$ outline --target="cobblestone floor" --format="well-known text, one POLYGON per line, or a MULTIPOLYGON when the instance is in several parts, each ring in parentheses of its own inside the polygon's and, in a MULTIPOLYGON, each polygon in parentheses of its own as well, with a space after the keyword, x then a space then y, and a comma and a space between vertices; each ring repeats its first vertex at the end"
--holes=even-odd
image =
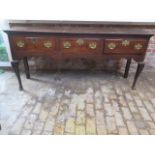
POLYGON ((134 73, 131 72, 128 79, 124 79, 120 73, 116 74, 100 72, 64 72, 59 74, 55 73, 39 73, 31 74, 32 80, 27 80, 24 74, 22 74, 22 79, 24 87, 24 92, 18 91, 18 87, 16 78, 12 72, 7 72, 0 76, 0 122, 2 126, 1 134, 24 134, 22 135, 38 134, 94 134, 155 134, 155 71, 147 68, 142 74, 137 84, 137 89, 133 91, 130 87, 132 82, 134 73))

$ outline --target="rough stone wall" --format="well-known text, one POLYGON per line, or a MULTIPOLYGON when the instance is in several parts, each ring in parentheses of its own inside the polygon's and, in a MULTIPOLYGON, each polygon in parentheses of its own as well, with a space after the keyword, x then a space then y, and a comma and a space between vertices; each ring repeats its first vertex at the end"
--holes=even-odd
POLYGON ((155 68, 155 36, 153 36, 150 40, 149 45, 147 51, 145 60, 146 64, 147 65, 151 66, 155 68))
MULTIPOLYGON (((57 65, 55 61, 53 59, 45 57, 34 57, 30 59, 29 60, 29 64, 30 68, 32 71, 41 70, 58 70, 56 69, 61 68, 61 70, 75 70, 73 69, 80 70, 102 70, 113 71, 118 69, 119 67, 119 61, 113 60, 108 59, 102 63, 96 63, 95 61, 91 60, 81 59, 83 58, 75 59, 67 59, 60 65, 62 66, 57 65)), ((23 71, 23 63, 21 63, 21 68, 23 71)))

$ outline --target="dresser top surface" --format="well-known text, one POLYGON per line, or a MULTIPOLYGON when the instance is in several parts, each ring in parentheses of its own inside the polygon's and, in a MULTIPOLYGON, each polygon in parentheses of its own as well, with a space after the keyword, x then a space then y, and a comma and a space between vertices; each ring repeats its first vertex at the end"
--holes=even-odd
POLYGON ((71 33, 78 34, 118 34, 137 35, 155 35, 155 23, 146 22, 105 22, 85 21, 40 21, 36 20, 36 21, 29 20, 25 21, 19 20, 11 20, 13 21, 9 21, 10 28, 4 31, 9 33, 10 32, 28 32, 55 33, 66 33, 73 34, 71 33))

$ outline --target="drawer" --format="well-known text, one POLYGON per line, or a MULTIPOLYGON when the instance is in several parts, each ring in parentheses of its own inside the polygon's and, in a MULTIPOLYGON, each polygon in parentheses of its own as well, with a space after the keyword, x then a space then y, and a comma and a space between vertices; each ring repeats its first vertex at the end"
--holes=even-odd
POLYGON ((140 54, 146 51, 148 42, 148 40, 144 39, 133 39, 129 38, 131 39, 105 39, 105 53, 124 53, 128 54, 129 53, 140 54))
POLYGON ((12 38, 13 42, 13 47, 15 51, 21 51, 34 52, 38 52, 36 51, 41 52, 39 51, 44 52, 50 52, 55 50, 56 48, 56 42, 54 38, 50 37, 31 37, 25 36, 27 37, 19 36, 15 36, 12 38))
POLYGON ((60 41, 60 48, 62 52, 77 52, 79 53, 84 52, 82 53, 87 52, 85 53, 89 52, 90 53, 98 52, 102 53, 100 52, 103 51, 103 41, 101 39, 95 38, 90 39, 92 38, 61 38, 60 41))

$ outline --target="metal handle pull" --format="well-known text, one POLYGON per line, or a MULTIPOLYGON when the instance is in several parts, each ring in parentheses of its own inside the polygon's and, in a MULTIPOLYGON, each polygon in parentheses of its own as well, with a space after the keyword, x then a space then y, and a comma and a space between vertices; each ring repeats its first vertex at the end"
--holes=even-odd
POLYGON ((78 39, 77 38, 76 43, 80 46, 84 45, 84 40, 82 39, 78 39))
POLYGON ((31 42, 35 45, 37 41, 37 39, 35 38, 31 38, 31 42))
POLYGON ((139 43, 137 44, 135 44, 134 47, 137 51, 138 50, 142 49, 143 45, 139 43))
POLYGON ((114 43, 109 43, 108 46, 108 48, 112 50, 116 48, 116 44, 114 43))
POLYGON ((52 46, 52 42, 48 41, 47 42, 43 42, 45 43, 43 44, 45 48, 51 48, 52 46))
POLYGON ((94 49, 98 48, 97 47, 97 43, 95 42, 91 42, 93 43, 89 43, 89 48, 94 49))
POLYGON ((24 41, 21 40, 17 42, 16 45, 21 48, 23 48, 25 45, 24 41))
POLYGON ((71 47, 71 43, 67 41, 63 43, 64 48, 70 48, 71 47))
POLYGON ((123 40, 122 42, 122 46, 129 46, 130 42, 129 40, 123 40))

